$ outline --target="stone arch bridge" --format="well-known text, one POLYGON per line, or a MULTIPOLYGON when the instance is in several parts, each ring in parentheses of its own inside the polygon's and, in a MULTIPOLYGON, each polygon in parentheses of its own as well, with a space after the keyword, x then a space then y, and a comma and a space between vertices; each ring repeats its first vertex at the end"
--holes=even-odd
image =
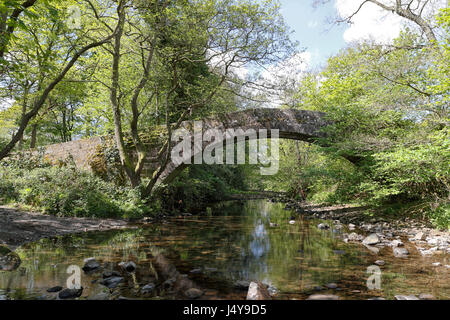
MULTIPOLYGON (((185 121, 181 123, 180 127, 194 136, 194 130, 198 130, 198 123, 203 133, 211 129, 223 132, 233 129, 239 132, 245 132, 251 129, 257 132, 260 130, 267 129, 269 139, 271 130, 278 130, 280 139, 289 139, 310 142, 314 142, 319 138, 325 136, 323 130, 329 123, 325 118, 325 114, 320 112, 288 109, 261 108, 257 109, 249 109, 208 118, 196 122, 192 121, 185 121)), ((100 151, 98 151, 104 142, 105 137, 95 137, 93 138, 46 146, 43 150, 43 154, 46 159, 53 162, 64 161, 71 157, 78 168, 92 171, 91 158, 100 151)), ((186 166, 184 163, 178 164, 170 161, 161 176, 158 182, 169 182, 186 166)), ((149 154, 146 164, 146 168, 153 169, 146 172, 150 172, 158 167, 159 163, 155 158, 155 156, 161 148, 161 144, 149 148, 149 154)), ((199 152, 203 152, 206 146, 212 143, 206 141, 201 144, 201 150, 193 148, 192 157, 199 152)), ((228 143, 229 137, 224 137, 222 143, 228 143)), ((231 138, 235 141, 239 136, 239 134, 231 138)), ((252 139, 252 137, 245 136, 246 140, 252 139)))

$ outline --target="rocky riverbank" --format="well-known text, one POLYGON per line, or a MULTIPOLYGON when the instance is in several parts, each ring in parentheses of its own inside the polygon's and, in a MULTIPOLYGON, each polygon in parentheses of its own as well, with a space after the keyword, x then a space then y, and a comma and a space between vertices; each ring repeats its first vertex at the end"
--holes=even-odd
MULTIPOLYGON (((318 225, 318 229, 326 229, 341 230, 340 235, 344 242, 359 242, 372 252, 377 254, 380 249, 387 247, 391 247, 394 255, 401 258, 410 254, 409 250, 404 246, 404 242, 409 242, 422 256, 431 256, 435 254, 442 254, 446 255, 450 254, 450 233, 446 231, 435 230, 427 221, 422 221, 407 217, 400 218, 396 217, 388 217, 384 215, 371 215, 367 207, 356 207, 347 205, 326 207, 303 203, 284 199, 286 209, 294 211, 304 218, 330 220, 334 222, 330 225, 325 223, 318 225)), ((450 268, 450 265, 444 265, 445 267, 450 268)), ((272 201, 280 201, 280 199, 275 199, 272 201)))
POLYGON ((102 230, 127 228, 128 222, 124 220, 98 219, 93 219, 66 217, 62 218, 43 214, 35 212, 27 212, 3 206, 0 206, 0 245, 4 245, 14 250, 16 248, 28 242, 36 241, 42 238, 48 238, 56 236, 68 234, 102 230))

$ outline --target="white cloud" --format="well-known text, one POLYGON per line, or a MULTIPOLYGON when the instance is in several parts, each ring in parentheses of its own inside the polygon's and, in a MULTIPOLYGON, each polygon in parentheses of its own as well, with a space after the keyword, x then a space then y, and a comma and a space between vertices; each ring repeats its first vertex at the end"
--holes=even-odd
POLYGON ((310 68, 312 57, 312 53, 307 51, 303 52, 298 52, 285 60, 270 66, 261 73, 257 83, 262 86, 263 90, 256 88, 251 88, 252 94, 258 94, 263 96, 270 102, 261 105, 267 107, 278 107, 283 104, 291 104, 293 97, 300 82, 303 78, 305 74, 310 68))
MULTIPOLYGON (((399 16, 394 13, 387 11, 372 3, 368 2, 361 9, 352 19, 353 24, 344 32, 344 40, 347 42, 366 40, 370 39, 380 43, 388 43, 398 36, 403 26, 407 25, 415 27, 412 23, 406 19, 399 16)), ((335 4, 338 14, 342 17, 347 17, 356 11, 362 2, 362 0, 336 0, 335 4)), ((424 11, 424 16, 429 18, 435 13, 437 8, 442 8, 446 6, 447 0, 431 0, 424 11)), ((395 0, 381 0, 379 1, 390 6, 395 6, 395 0)), ((413 8, 416 6, 413 2, 413 8)))
MULTIPOLYGON (((399 35, 402 25, 402 18, 394 14, 383 9, 372 3, 366 3, 361 9, 359 13, 355 15, 352 19, 353 24, 344 32, 344 40, 348 42, 373 39, 382 43, 387 43, 399 35)), ((357 10, 362 1, 348 0, 336 0, 336 6, 338 13, 341 17, 347 17, 357 10)))

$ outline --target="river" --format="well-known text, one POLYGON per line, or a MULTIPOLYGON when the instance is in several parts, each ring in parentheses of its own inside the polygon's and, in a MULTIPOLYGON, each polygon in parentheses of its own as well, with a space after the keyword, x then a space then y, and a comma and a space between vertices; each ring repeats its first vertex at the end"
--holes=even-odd
MULTIPOLYGON (((313 294, 333 294, 342 299, 367 299, 378 297, 393 299, 395 295, 430 294, 439 299, 450 299, 450 284, 448 271, 443 268, 434 268, 431 263, 443 261, 444 257, 423 257, 414 252, 407 258, 400 259, 393 256, 391 248, 385 247, 378 254, 374 254, 358 243, 345 243, 339 238, 339 234, 346 231, 346 227, 340 229, 332 227, 328 230, 319 230, 317 225, 326 221, 305 219, 297 215, 293 224, 288 223, 294 213, 284 209, 283 204, 262 200, 223 202, 213 207, 209 215, 171 218, 164 222, 134 226, 130 229, 93 232, 42 240, 24 245, 16 250, 22 260, 21 266, 14 272, 0 272, 0 294, 12 299, 55 299, 57 295, 45 292, 48 288, 56 286, 65 287, 68 277, 67 270, 70 265, 82 267, 84 258, 95 257, 102 265, 102 270, 89 274, 81 273, 81 284, 84 288, 82 299, 101 295, 111 298, 125 297, 136 299, 181 299, 184 294, 171 287, 160 273, 161 260, 184 278, 190 280, 205 293, 201 299, 245 299, 246 291, 236 285, 246 281, 261 281, 269 285, 275 299, 305 299, 313 294), (137 265, 136 273, 121 272, 124 279, 117 288, 110 290, 100 284, 103 270, 120 270, 117 265, 120 261, 134 261, 137 265), (367 272, 376 260, 384 260, 386 265, 380 266, 380 289, 368 289, 367 280, 372 274, 367 272), (149 293, 143 294, 141 289, 151 282, 156 288, 149 293)), ((333 227, 333 221, 326 222, 333 227)))

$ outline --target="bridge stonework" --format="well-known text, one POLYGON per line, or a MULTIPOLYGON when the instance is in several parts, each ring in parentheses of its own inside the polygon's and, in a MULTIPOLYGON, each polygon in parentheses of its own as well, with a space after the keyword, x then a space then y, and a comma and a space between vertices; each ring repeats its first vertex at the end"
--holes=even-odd
MULTIPOLYGON (((202 130, 204 132, 210 129, 215 129, 224 132, 229 129, 248 131, 247 130, 251 129, 258 131, 265 128, 270 134, 270 130, 279 130, 279 138, 313 142, 317 139, 325 135, 322 129, 330 123, 325 118, 325 114, 320 112, 312 111, 285 109, 259 108, 261 109, 250 109, 212 117, 201 120, 202 130)), ((78 168, 86 170, 93 170, 90 166, 90 160, 98 151, 104 139, 100 137, 93 137, 95 138, 73 141, 44 147, 44 157, 52 161, 64 161, 71 157, 78 168)), ((185 166, 184 164, 176 165, 172 162, 170 162, 161 176, 158 182, 170 182, 185 166)), ((194 121, 183 121, 180 127, 186 130, 192 135, 194 134, 194 121)), ((159 146, 149 150, 149 155, 155 155, 160 148, 159 146)), ((147 166, 156 169, 157 163, 149 159, 147 166)), ((204 142, 202 149, 207 146, 211 142, 204 142)), ((192 156, 196 155, 194 150, 192 156)))

